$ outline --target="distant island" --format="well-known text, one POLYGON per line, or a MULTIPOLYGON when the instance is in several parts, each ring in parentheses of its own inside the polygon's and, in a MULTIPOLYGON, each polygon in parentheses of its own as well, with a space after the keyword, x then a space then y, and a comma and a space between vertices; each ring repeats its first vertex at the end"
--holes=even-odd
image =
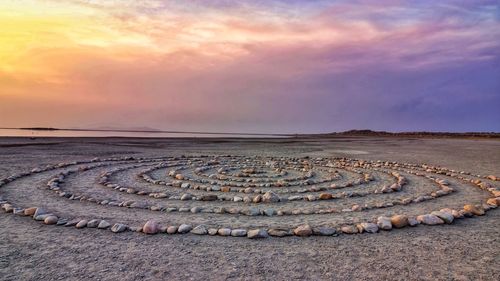
MULTIPOLYGON (((13 128, 15 129, 26 130, 43 131, 49 131, 62 130, 57 128, 43 127, 29 127, 27 128, 13 128)), ((10 129, 12 128, 7 128, 10 129)))
MULTIPOLYGON (((500 138, 500 133, 492 132, 429 132, 425 131, 409 132, 398 132, 376 131, 366 129, 364 130, 350 130, 342 132, 336 132, 324 134, 317 134, 317 135, 328 137, 329 136, 363 136, 396 137, 433 137, 466 138, 500 138)), ((313 134, 314 137, 316 134, 313 134)))

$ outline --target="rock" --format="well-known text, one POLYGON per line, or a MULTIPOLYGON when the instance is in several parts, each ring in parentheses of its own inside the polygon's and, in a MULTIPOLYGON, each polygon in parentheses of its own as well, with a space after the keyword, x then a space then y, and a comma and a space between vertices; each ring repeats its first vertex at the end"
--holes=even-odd
POLYGON ((451 224, 453 222, 454 218, 454 216, 450 213, 443 211, 435 211, 431 213, 431 214, 435 215, 441 219, 448 224, 451 224))
POLYGON ((146 204, 148 203, 142 202, 134 202, 130 204, 130 207, 132 208, 145 209, 149 209, 150 207, 146 204))
POLYGON ((238 196, 234 196, 233 201, 236 202, 242 202, 243 200, 243 198, 238 196))
POLYGON ((267 216, 273 216, 277 214, 276 210, 271 208, 268 208, 264 210, 263 213, 267 216))
POLYGON ((169 234, 175 234, 177 232, 178 228, 177 226, 168 226, 166 230, 166 233, 169 234))
POLYGON ((111 227, 111 231, 114 233, 120 233, 125 231, 129 228, 125 225, 120 223, 117 223, 115 224, 111 227))
POLYGON ((262 196, 260 195, 258 195, 256 196, 252 199, 253 204, 254 203, 260 203, 262 200, 262 196))
POLYGON ((44 221, 44 224, 48 225, 52 225, 57 223, 58 221, 58 217, 54 216, 55 215, 51 215, 47 217, 46 217, 44 221))
MULTIPOLYGON (((168 194, 164 193, 158 193, 153 197, 156 198, 167 198, 168 196, 168 194)), ((136 194, 143 195, 147 194, 146 192, 142 191, 140 192, 139 192, 136 194)))
POLYGON ((280 197, 276 194, 274 192, 268 191, 262 197, 262 202, 267 203, 276 203, 280 201, 280 197))
POLYGON ((191 214, 192 213, 200 213, 202 210, 202 208, 197 206, 190 209, 191 214))
POLYGON ((493 206, 498 206, 496 207, 500 206, 500 197, 496 197, 498 198, 490 198, 487 200, 487 204, 493 206))
POLYGON ((397 228, 401 228, 405 227, 409 224, 408 219, 408 217, 404 215, 396 215, 391 217, 391 222, 393 226, 393 227, 397 228))
POLYGON ((332 199, 333 195, 330 193, 322 193, 319 195, 319 199, 322 200, 327 200, 332 199))
POLYGON ((205 195, 201 196, 200 200, 203 201, 214 201, 218 200, 218 196, 216 195, 205 195))
POLYGON ((35 212, 33 214, 33 218, 35 218, 41 215, 47 214, 47 212, 41 208, 36 208, 35 212))
POLYGON ((222 236, 230 236, 231 234, 231 229, 227 228, 221 228, 218 230, 218 234, 222 236))
POLYGON ((212 236, 216 235, 218 233, 218 229, 214 228, 209 228, 208 230, 208 234, 212 236))
POLYGON ((3 204, 2 207, 2 209, 7 213, 13 212, 14 208, 11 204, 5 203, 7 204, 3 204))
POLYGON ((87 224, 87 227, 90 228, 95 228, 99 225, 100 221, 99 219, 92 219, 94 220, 90 220, 87 224))
POLYGON ((133 227, 132 226, 128 228, 130 231, 135 232, 140 232, 142 231, 142 227, 137 226, 133 227))
POLYGON ((310 195, 306 195, 305 198, 307 201, 315 201, 317 200, 316 196, 309 194, 310 195))
POLYGON ((352 206, 351 209, 353 211, 361 211, 361 206, 356 204, 352 206))
POLYGON ((233 229, 231 232, 231 236, 236 237, 242 237, 247 235, 247 230, 243 229, 233 229))
POLYGON ((313 231, 314 235, 323 236, 331 236, 335 234, 336 233, 336 229, 335 228, 327 227, 316 227, 318 228, 314 228, 313 231))
POLYGON ((76 226, 80 221, 80 219, 74 219, 69 221, 64 225, 65 227, 76 226))
POLYGON ((151 206, 150 209, 152 211, 161 211, 162 209, 162 207, 158 206, 151 206))
POLYGON ((464 210, 473 214, 473 215, 480 216, 484 215, 485 213, 483 208, 479 206, 469 205, 469 204, 464 206, 464 210))
POLYGON ((420 224, 420 222, 416 219, 412 217, 408 218, 408 225, 414 227, 412 226, 416 226, 420 224))
POLYGON ((247 237, 251 239, 260 238, 265 238, 269 237, 268 232, 264 229, 256 229, 252 230, 249 230, 247 233, 247 237))
POLYGON ((159 226, 157 222, 153 220, 150 220, 146 222, 142 228, 142 232, 143 232, 146 234, 157 234, 159 230, 159 226))
POLYGON ((361 234, 364 231, 370 233, 374 233, 378 232, 379 229, 377 225, 378 224, 365 222, 363 223, 358 224, 358 231, 359 229, 361 234))
POLYGON ((392 229, 392 225, 391 218, 386 217, 382 216, 377 218, 377 225, 380 229, 385 230, 390 230, 392 229))
POLYGON ((100 229, 106 229, 110 227, 111 225, 110 223, 104 220, 103 220, 98 224, 97 228, 100 229))
POLYGON ((341 231, 346 234, 354 234, 359 233, 359 232, 358 228, 352 225, 341 226, 341 231))
POLYGON ((435 225, 444 224, 444 221, 437 216, 432 214, 427 214, 423 215, 420 215, 416 218, 420 223, 428 225, 435 225))
POLYGON ((27 216, 33 216, 35 213, 37 209, 36 207, 31 207, 24 210, 24 215, 27 216))
POLYGON ((309 236, 313 234, 312 228, 308 225, 301 225, 294 229, 294 234, 301 237, 305 237, 309 236))
POLYGON ((227 186, 223 186, 225 187, 221 187, 221 191, 224 192, 230 192, 231 190, 231 188, 227 186))
POLYGON ((192 199, 192 195, 190 194, 183 194, 180 199, 180 200, 185 201, 190 200, 192 199))
POLYGON ((74 226, 79 229, 81 228, 85 228, 87 226, 88 220, 81 220, 74 226))
POLYGON ((181 188, 186 189, 190 187, 191 186, 190 183, 185 182, 181 184, 181 188))
POLYGON ((48 217, 54 215, 52 214, 41 214, 43 215, 34 216, 34 220, 39 221, 43 221, 48 217))
POLYGON ((493 175, 489 175, 488 177, 487 175, 487 179, 489 179, 493 181, 497 181, 500 180, 500 179, 493 175))
POLYGON ((187 224, 181 224, 178 229, 177 232, 182 234, 187 233, 192 230, 192 226, 187 224))
POLYGON ((191 233, 198 235, 206 235, 208 232, 207 227, 204 225, 199 225, 197 226, 191 230, 191 233))
POLYGON ((286 229, 273 228, 268 230, 268 233, 270 236, 279 237, 291 236, 292 234, 292 232, 291 231, 286 229))
POLYGON ((247 215, 252 216, 257 216, 261 214, 260 209, 253 207, 249 209, 248 209, 246 213, 247 215))
POLYGON ((392 191, 400 191, 402 187, 400 187, 402 186, 396 183, 395 183, 391 185, 390 188, 392 191))

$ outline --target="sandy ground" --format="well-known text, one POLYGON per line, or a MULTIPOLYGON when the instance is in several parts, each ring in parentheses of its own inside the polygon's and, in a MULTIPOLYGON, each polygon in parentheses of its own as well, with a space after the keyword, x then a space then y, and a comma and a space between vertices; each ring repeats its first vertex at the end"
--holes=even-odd
MULTIPOLYGON (((500 209, 489 211, 486 216, 457 221, 451 225, 409 228, 370 235, 342 235, 338 237, 272 238, 255 241, 250 239, 188 235, 162 235, 148 236, 131 232, 116 234, 106 231, 46 226, 27 218, 0 213, 0 280, 247 280, 500 280, 500 209)), ((24 138, 0 138, 0 178, 45 164, 125 155, 150 157, 182 155, 221 154, 279 156, 344 157, 441 165, 451 169, 470 171, 475 173, 500 175, 500 141, 487 140, 386 138, 337 138, 327 140, 313 139, 266 140, 218 139, 129 139, 125 138, 107 139, 73 139, 51 138, 32 140, 24 138)), ((74 204, 65 206, 66 201, 58 200, 29 186, 43 184, 27 177, 24 183, 0 188, 0 195, 28 204, 37 201, 80 215, 99 209, 90 204, 74 204)), ((462 204, 460 200, 481 199, 482 195, 464 188, 444 201, 438 201, 431 204, 450 203, 462 204)), ((130 214, 131 218, 143 219, 146 215, 139 212, 130 214)), ((110 217, 122 214, 105 208, 110 217)), ((71 188, 80 187, 76 178, 71 188)))

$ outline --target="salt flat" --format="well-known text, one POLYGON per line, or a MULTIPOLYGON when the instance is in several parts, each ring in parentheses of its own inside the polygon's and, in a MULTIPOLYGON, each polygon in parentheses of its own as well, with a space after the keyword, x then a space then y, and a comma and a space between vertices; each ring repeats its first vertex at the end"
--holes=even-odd
POLYGON ((492 187, 500 187, 499 181, 488 179, 487 175, 500 176, 500 140, 349 137, 329 138, 254 139, 39 138, 35 140, 24 138, 0 138, 0 179, 15 174, 28 173, 0 187, 0 197, 19 208, 39 207, 63 223, 87 221, 82 228, 48 225, 25 216, 0 211, 0 280, 80 280, 84 279, 117 280, 207 279, 220 280, 294 280, 499 280, 499 226, 500 211, 491 208, 484 216, 473 216, 434 226, 422 225, 386 231, 379 229, 377 218, 404 214, 411 218, 445 208, 461 210, 465 204, 480 205, 493 196, 476 184, 464 182, 462 178, 478 178, 492 187), (356 226, 362 223, 372 223, 377 226, 376 234, 344 234, 342 226, 356 226), (103 220, 124 225, 124 232, 116 233, 91 227, 88 223, 93 220, 97 224, 103 220), (220 229, 245 230, 245 237, 224 237, 220 229), (183 224, 197 234, 166 234, 167 227, 174 227, 176 233, 183 224), (266 230, 266 239, 247 239, 249 230, 266 230), (152 221, 155 235, 139 233, 145 221, 152 221), (49 189, 46 183, 62 174, 63 178, 49 189), (311 226, 311 233, 296 231, 298 226, 311 226), (278 238, 272 230, 281 230, 289 236, 278 238), (445 174, 434 173, 444 168, 445 174), (48 165, 53 168, 38 171, 48 165), (217 234, 209 235, 215 229, 217 234))

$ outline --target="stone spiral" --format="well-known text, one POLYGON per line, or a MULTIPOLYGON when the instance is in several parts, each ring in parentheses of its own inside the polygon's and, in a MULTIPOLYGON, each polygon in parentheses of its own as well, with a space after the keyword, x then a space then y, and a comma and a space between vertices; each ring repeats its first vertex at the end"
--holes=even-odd
POLYGON ((483 215, 500 204, 499 179, 495 176, 474 175, 464 171, 457 171, 431 165, 362 160, 343 158, 306 158, 218 155, 147 158, 124 157, 65 163, 41 167, 0 180, 0 205, 3 211, 22 217, 30 217, 45 224, 81 228, 109 229, 113 232, 135 231, 150 234, 186 234, 230 236, 254 238, 315 235, 334 236, 341 234, 371 233, 409 226, 447 224, 457 219, 483 215))

